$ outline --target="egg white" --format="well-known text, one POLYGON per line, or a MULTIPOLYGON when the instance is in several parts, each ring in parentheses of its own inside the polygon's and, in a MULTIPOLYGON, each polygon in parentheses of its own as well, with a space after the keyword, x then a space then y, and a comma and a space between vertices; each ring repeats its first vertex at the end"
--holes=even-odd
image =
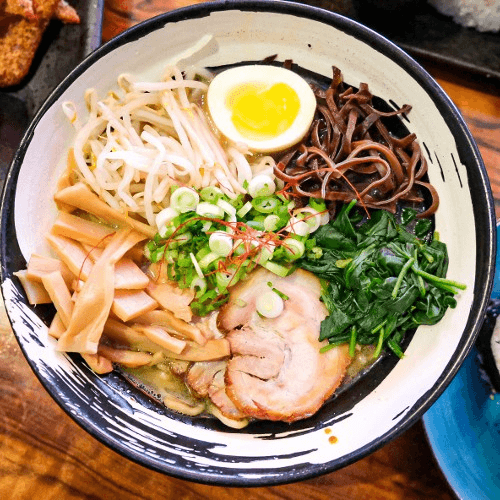
POLYGON ((209 86, 207 96, 207 104, 212 119, 215 125, 222 134, 231 141, 239 143, 245 143, 251 151, 269 153, 283 150, 296 144, 305 136, 313 120, 316 108, 316 99, 310 86, 302 77, 290 70, 280 67, 264 65, 246 65, 232 68, 219 73, 212 81, 209 86), (266 84, 270 86, 280 83, 285 83, 295 90, 300 102, 298 114, 288 129, 275 137, 259 140, 249 139, 241 135, 232 122, 232 110, 227 107, 226 102, 227 96, 236 86, 250 83, 266 84))

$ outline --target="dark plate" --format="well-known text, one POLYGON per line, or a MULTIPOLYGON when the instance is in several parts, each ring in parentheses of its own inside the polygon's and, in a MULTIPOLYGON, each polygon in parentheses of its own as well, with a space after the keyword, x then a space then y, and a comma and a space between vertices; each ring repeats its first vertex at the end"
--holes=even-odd
POLYGON ((29 123, 42 103, 50 93, 70 72, 86 56, 100 45, 101 41, 102 19, 104 0, 70 0, 71 5, 75 7, 82 22, 78 25, 66 25, 56 20, 51 21, 45 32, 28 75, 20 85, 0 90, 0 193, 3 186, 5 176, 11 160, 29 123))
POLYGON ((441 14, 424 0, 299 0, 300 3, 305 3, 333 11, 354 19, 375 30, 398 45, 417 59, 430 61, 453 68, 458 68, 487 79, 500 79, 500 33, 483 33, 471 28, 465 28, 454 22, 452 18, 441 14))

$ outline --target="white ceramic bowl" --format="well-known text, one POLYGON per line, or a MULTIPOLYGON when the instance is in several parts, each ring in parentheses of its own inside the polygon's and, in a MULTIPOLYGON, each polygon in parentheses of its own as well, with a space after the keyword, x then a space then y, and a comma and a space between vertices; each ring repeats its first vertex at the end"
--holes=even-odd
POLYGON ((187 479, 214 484, 259 485, 289 482, 332 471, 359 459, 389 441, 417 420, 441 393, 458 370, 478 332, 491 289, 495 255, 494 210, 486 173, 477 149, 459 113, 441 89, 419 65, 389 41, 357 23, 322 10, 285 2, 225 2, 203 4, 175 11, 136 26, 98 49, 74 70, 49 97, 27 131, 8 176, 2 202, 1 235, 2 289, 8 313, 21 347, 32 368, 51 395, 71 417, 96 438, 127 457, 153 469, 187 479), (467 284, 467 290, 459 296, 457 309, 449 310, 439 325, 418 328, 406 349, 406 356, 400 362, 391 356, 383 358, 363 379, 328 402, 314 417, 291 425, 266 422, 253 424, 241 431, 228 430, 214 420, 183 417, 173 413, 139 393, 116 374, 98 377, 77 357, 55 352, 55 342, 46 335, 51 308, 29 307, 13 272, 24 267, 31 253, 41 245, 43 235, 56 215, 52 195, 58 174, 63 168, 73 132, 60 107, 67 99, 79 103, 80 113, 84 113, 83 92, 92 86, 102 95, 115 86, 118 74, 125 72, 147 78, 158 78, 166 61, 196 43, 204 34, 213 34, 214 40, 198 57, 200 64, 215 66, 258 60, 276 53, 279 60, 290 58, 303 68, 330 77, 332 64, 338 66, 351 85, 367 82, 372 92, 390 103, 413 105, 406 127, 417 134, 429 160, 429 178, 440 194, 441 203, 435 219, 436 229, 448 246, 450 258, 449 276, 467 284))

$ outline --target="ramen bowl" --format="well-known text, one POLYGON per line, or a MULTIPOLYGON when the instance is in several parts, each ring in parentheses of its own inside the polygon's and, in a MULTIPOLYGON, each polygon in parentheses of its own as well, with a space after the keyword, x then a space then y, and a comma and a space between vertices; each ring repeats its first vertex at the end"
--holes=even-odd
POLYGON ((473 140, 458 111, 434 80, 413 60, 385 38, 355 22, 323 10, 286 2, 234 2, 208 3, 173 11, 138 25, 111 40, 84 60, 51 94, 31 124, 12 163, 2 199, 1 232, 2 291, 13 330, 32 369, 57 403, 82 427, 107 446, 142 465, 173 476, 204 483, 236 486, 269 485, 301 480, 339 469, 369 454, 408 428, 431 406, 452 379, 473 344, 480 327, 491 290, 495 255, 495 224, 492 198, 484 166, 473 140), (52 197, 59 174, 63 171, 74 133, 61 108, 65 101, 75 101, 81 114, 85 114, 84 91, 93 86, 101 96, 114 87, 119 74, 128 73, 145 80, 159 78, 166 62, 196 45, 207 34, 211 41, 192 56, 199 65, 215 67, 260 60, 275 54, 280 61, 291 59, 303 69, 329 78, 333 66, 339 67, 350 84, 368 83, 370 91, 395 108, 407 103, 414 108, 405 121, 406 127, 417 134, 429 164, 429 178, 440 195, 440 206, 435 216, 435 227, 449 251, 449 276, 468 287, 459 294, 457 308, 449 310, 438 325, 421 327, 404 341, 405 355, 401 360, 391 355, 383 356, 365 375, 327 401, 313 417, 293 423, 258 421, 241 430, 228 429, 215 419, 188 417, 172 412, 132 386, 118 373, 96 376, 79 357, 59 352, 46 331, 54 310, 47 306, 30 307, 13 273, 24 268, 32 252, 39 251, 56 213, 52 197))

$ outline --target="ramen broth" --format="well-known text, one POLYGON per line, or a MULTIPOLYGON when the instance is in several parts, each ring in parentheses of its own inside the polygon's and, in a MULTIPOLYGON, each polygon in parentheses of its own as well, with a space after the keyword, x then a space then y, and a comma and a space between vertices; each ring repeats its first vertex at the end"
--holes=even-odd
MULTIPOLYGON (((104 102, 90 89, 86 95, 90 116, 88 124, 79 124, 74 105, 65 102, 65 112, 77 128, 75 146, 70 152, 67 172, 62 176, 55 198, 62 212, 48 238, 63 264, 44 260, 45 276, 28 272, 31 282, 20 273, 26 289, 35 285, 45 287, 58 312, 48 333, 58 339, 58 349, 80 353, 96 372, 105 374, 114 364, 133 385, 172 410, 191 416, 214 415, 227 425, 240 429, 255 419, 294 421, 312 415, 327 398, 348 389, 380 359, 374 345, 366 345, 334 346, 318 340, 320 322, 328 316, 319 279, 304 270, 295 271, 293 252, 315 251, 312 234, 337 214, 338 206, 358 196, 362 209, 381 207, 391 211, 410 204, 422 214, 436 203, 433 193, 419 197, 409 188, 389 187, 395 192, 386 196, 398 200, 387 205, 376 197, 383 191, 390 191, 367 161, 397 169, 395 155, 385 151, 375 157, 373 140, 367 147, 367 138, 350 143, 355 131, 373 125, 384 138, 390 129, 389 147, 395 149, 414 144, 412 153, 402 153, 403 163, 422 162, 416 177, 425 192, 425 159, 398 115, 408 112, 409 107, 396 111, 384 101, 370 95, 366 84, 361 84, 361 108, 352 108, 345 126, 350 141, 343 140, 335 161, 350 163, 351 157, 339 157, 342 148, 356 152, 359 145, 367 150, 354 159, 361 167, 353 174, 332 175, 331 158, 320 164, 319 144, 328 136, 328 148, 335 148, 330 121, 341 115, 330 95, 332 80, 292 66, 310 83, 319 101, 311 131, 297 145, 282 151, 253 153, 221 136, 207 111, 205 95, 211 73, 182 74, 177 68, 170 68, 164 83, 135 82, 125 75, 118 79, 124 98, 111 93, 104 102), (237 364, 265 361, 251 345, 253 336, 260 338, 260 346, 272 360, 297 343, 315 354, 308 359, 338 363, 339 380, 317 397, 317 405, 305 406, 303 411, 278 414, 272 410, 248 409, 234 379, 237 364), (102 314, 84 321, 96 326, 91 343, 73 323, 88 282, 94 281, 103 299, 87 294, 91 309, 106 303, 112 315, 103 321, 102 314), (301 322, 318 327, 311 341, 293 308, 306 307, 312 319, 301 322), (190 370, 206 367, 212 378, 201 390, 197 380, 189 381, 190 370), (132 289, 121 290, 115 273, 114 287, 102 279, 119 269, 125 280, 135 280, 132 289), (370 106, 367 120, 355 128, 353 118, 369 102, 381 112, 376 120, 370 106), (186 259, 181 246, 205 235, 207 248, 195 247, 186 259), (259 298, 244 289, 258 273, 261 277, 259 298), (129 312, 128 297, 140 297, 144 303, 140 311, 129 312), (288 339, 277 329, 290 327, 295 337, 288 339), (260 296, 271 296, 272 302, 259 309, 260 296), (213 274, 226 281, 207 288, 213 274), (185 230, 184 224, 197 224, 196 234, 185 230), (322 110, 326 98, 336 112, 322 110), (101 277, 92 275, 92 268, 102 267, 101 277), (347 189, 351 193, 336 198, 338 189, 347 189), (212 234, 219 235, 213 246, 207 247, 212 234), (372 181, 377 188, 369 193, 365 186, 372 181), (213 260, 219 266, 205 271, 213 260), (77 219, 87 221, 79 228, 77 219), (388 129, 378 127, 383 120, 388 129), (67 266, 70 278, 64 280, 67 266), (74 302, 67 299, 74 292, 74 302)), ((343 86, 339 97, 347 102, 359 90, 343 84, 339 70, 334 69, 335 87, 343 86)), ((268 380, 253 366, 248 372, 263 383, 288 372, 285 360, 283 367, 268 380)))

